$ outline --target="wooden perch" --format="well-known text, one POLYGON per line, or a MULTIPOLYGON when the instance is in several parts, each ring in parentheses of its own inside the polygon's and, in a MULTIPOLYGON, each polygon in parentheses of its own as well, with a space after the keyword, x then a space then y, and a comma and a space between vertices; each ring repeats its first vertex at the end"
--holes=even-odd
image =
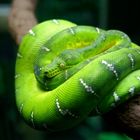
POLYGON ((37 20, 36 20, 34 12, 36 5, 36 0, 13 0, 12 6, 11 7, 11 11, 9 17, 9 24, 10 32, 17 44, 19 45, 23 36, 24 35, 35 25, 37 24, 37 20))
POLYGON ((108 122, 111 127, 112 125, 112 128, 122 133, 126 133, 129 136, 133 138, 135 139, 133 140, 140 140, 140 95, 138 95, 124 103, 125 104, 122 104, 115 109, 104 115, 104 119, 108 122))

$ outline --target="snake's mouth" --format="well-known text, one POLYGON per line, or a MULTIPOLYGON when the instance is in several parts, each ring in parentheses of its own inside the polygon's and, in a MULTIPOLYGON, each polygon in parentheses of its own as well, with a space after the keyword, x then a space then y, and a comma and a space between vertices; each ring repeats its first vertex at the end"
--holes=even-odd
POLYGON ((56 69, 51 69, 44 72, 44 75, 46 79, 48 78, 52 78, 59 74, 60 74, 61 70, 58 68, 54 68, 56 69))

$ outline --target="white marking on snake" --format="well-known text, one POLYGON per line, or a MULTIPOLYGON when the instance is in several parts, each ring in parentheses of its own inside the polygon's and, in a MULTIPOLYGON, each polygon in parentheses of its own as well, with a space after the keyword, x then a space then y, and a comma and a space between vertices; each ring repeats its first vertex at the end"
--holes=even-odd
POLYGON ((121 99, 120 98, 116 92, 114 92, 113 95, 115 102, 117 102, 121 99))
POLYGON ((97 33, 100 33, 100 29, 98 27, 94 28, 96 29, 97 33))
POLYGON ((140 50, 136 50, 137 53, 140 54, 140 50))
POLYGON ((135 92, 135 87, 133 85, 132 88, 131 86, 129 90, 128 90, 131 96, 133 96, 135 92))
POLYGON ((87 92, 91 93, 91 94, 95 93, 91 86, 87 85, 86 81, 85 83, 84 81, 81 77, 79 80, 82 85, 83 85, 87 92))
POLYGON ((122 37, 122 39, 127 38, 129 37, 125 34, 123 34, 122 37))
POLYGON ((32 110, 31 115, 31 121, 34 128, 35 128, 34 121, 34 114, 32 110))
POLYGON ((105 35, 102 35, 101 38, 104 42, 106 39, 105 35))
POLYGON ((44 67, 40 67, 39 70, 41 71, 43 68, 44 67))
POLYGON ((35 36, 35 34, 31 28, 29 31, 29 33, 30 35, 35 36))
POLYGON ((17 86, 19 87, 16 86, 15 92, 19 92, 17 91, 22 87, 20 86, 21 87, 17 86))
POLYGON ((42 47, 41 48, 41 49, 47 52, 51 51, 50 50, 50 49, 44 46, 42 47))
POLYGON ((86 60, 88 63, 92 61, 89 59, 86 60))
POLYGON ((15 90, 16 94, 17 93, 19 89, 17 87, 15 90))
POLYGON ((19 78, 21 75, 20 74, 16 74, 15 77, 15 79, 19 78))
POLYGON ((69 29, 72 35, 73 34, 74 36, 75 33, 73 29, 71 28, 69 28, 69 29))
POLYGON ((65 110, 60 107, 60 104, 58 99, 56 99, 56 105, 58 109, 58 110, 60 113, 61 114, 64 116, 68 114, 70 116, 76 118, 78 118, 78 116, 74 114, 70 111, 67 109, 65 109, 65 110))
POLYGON ((140 76, 137 76, 137 79, 140 80, 140 76))
POLYGON ((22 113, 23 107, 23 103, 22 103, 19 110, 20 112, 21 113, 22 113))
POLYGON ((131 62, 131 66, 133 70, 134 67, 134 59, 132 55, 132 53, 131 55, 129 52, 128 57, 131 62))
POLYGON ((68 77, 68 72, 69 71, 65 70, 65 78, 67 81, 68 77))
POLYGON ((59 24, 59 21, 55 19, 51 20, 54 22, 52 23, 59 24))
POLYGON ((114 66, 112 65, 114 64, 111 64, 104 60, 103 59, 101 63, 107 66, 108 69, 113 72, 116 77, 117 80, 119 80, 118 74, 117 71, 116 71, 114 66))
POLYGON ((17 56, 18 58, 22 58, 23 57, 18 51, 17 56))

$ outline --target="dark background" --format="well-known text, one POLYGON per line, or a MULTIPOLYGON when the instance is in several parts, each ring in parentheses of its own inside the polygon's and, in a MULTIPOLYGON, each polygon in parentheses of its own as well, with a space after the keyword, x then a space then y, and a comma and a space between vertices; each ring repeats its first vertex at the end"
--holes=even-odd
MULTIPOLYGON (((113 131, 110 126, 112 124, 108 124, 100 117, 92 117, 85 120, 82 124, 71 130, 65 132, 53 134, 47 134, 46 132, 42 132, 34 130, 25 124, 18 114, 15 104, 14 79, 14 71, 16 56, 17 49, 18 47, 13 40, 10 35, 7 29, 3 29, 3 27, 0 27, 0 140, 59 140, 57 139, 66 140, 119 140, 129 140, 126 136, 117 132, 113 131)), ((140 24, 139 17, 140 19, 139 11, 140 7, 139 6, 138 0, 129 1, 127 0, 74 0, 40 0, 37 6, 36 15, 40 23, 41 22, 48 19, 59 18, 65 19, 69 20, 78 24, 87 25, 97 26, 104 29, 117 29, 123 31, 129 35, 132 41, 140 45, 140 34, 139 36, 140 28, 140 24)), ((0 5, 3 6, 2 4, 8 4, 9 7, 12 1, 8 0, 1 0, 0 5)), ((5 26, 7 27, 7 22, 5 26)), ((1 18, 0 22, 2 22, 1 18)))

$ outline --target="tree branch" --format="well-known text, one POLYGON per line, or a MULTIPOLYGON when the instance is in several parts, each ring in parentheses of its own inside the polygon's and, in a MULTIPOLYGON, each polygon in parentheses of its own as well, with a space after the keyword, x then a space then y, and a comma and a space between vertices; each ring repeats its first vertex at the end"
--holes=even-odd
POLYGON ((36 0, 13 0, 13 1, 10 14, 8 20, 9 20, 9 24, 10 32, 17 44, 19 45, 23 36, 27 33, 29 29, 33 27, 33 26, 37 24, 37 22, 34 12, 36 5, 36 0))
POLYGON ((140 95, 136 96, 129 100, 123 104, 122 104, 115 109, 114 109, 103 116, 105 120, 109 123, 112 128, 120 132, 126 133, 129 136, 135 139, 135 140, 139 140, 140 138, 140 96, 138 96, 140 95))

